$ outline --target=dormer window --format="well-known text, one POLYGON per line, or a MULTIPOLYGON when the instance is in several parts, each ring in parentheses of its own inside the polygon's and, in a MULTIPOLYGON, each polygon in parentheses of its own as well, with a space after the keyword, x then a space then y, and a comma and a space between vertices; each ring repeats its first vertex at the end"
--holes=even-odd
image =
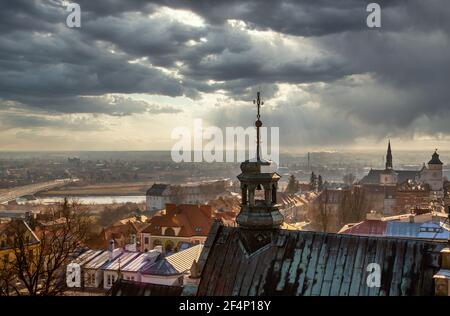
POLYGON ((169 227, 165 229, 164 235, 167 236, 175 236, 175 230, 173 228, 169 227))
POLYGON ((195 232, 200 233, 202 232, 202 228, 200 227, 195 227, 195 232))

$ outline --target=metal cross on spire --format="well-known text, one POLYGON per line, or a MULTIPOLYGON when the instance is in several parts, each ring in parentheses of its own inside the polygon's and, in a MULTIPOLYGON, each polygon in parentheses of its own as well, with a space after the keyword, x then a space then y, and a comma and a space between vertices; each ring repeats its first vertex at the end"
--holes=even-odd
POLYGON ((257 119, 255 123, 255 125, 257 129, 257 161, 260 161, 260 128, 262 125, 262 123, 260 119, 260 108, 264 103, 260 98, 260 93, 258 90, 257 95, 257 99, 252 101, 254 102, 253 103, 257 105, 257 119))

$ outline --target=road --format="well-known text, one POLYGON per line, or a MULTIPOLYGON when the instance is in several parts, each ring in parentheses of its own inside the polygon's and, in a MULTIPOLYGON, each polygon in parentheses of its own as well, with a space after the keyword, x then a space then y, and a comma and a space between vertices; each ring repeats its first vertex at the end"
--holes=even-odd
POLYGON ((38 192, 53 189, 62 186, 66 185, 72 182, 78 181, 78 179, 60 179, 44 182, 27 185, 19 187, 14 187, 10 189, 5 193, 0 195, 0 204, 9 202, 23 196, 28 195, 32 195, 38 192))

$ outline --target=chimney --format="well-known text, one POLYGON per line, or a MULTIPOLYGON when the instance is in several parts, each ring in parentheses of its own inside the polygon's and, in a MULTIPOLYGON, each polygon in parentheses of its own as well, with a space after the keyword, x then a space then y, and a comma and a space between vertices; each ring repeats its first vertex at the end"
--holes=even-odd
POLYGON ((376 212, 372 210, 371 212, 370 210, 370 212, 366 214, 366 220, 382 220, 382 214, 376 212))
POLYGON ((113 239, 111 239, 109 243, 109 249, 108 247, 109 255, 109 259, 110 261, 113 260, 113 255, 115 247, 115 243, 113 239))

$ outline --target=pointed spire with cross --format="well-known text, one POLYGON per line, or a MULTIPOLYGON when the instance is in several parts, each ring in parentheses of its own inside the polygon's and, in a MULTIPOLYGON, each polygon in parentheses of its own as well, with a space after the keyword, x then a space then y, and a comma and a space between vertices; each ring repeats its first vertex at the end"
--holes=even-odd
POLYGON ((259 161, 261 160, 260 153, 260 127, 262 126, 262 122, 260 119, 260 108, 264 103, 260 98, 260 93, 258 90, 257 95, 257 99, 252 101, 254 102, 253 103, 257 105, 257 120, 255 121, 255 125, 257 129, 257 161, 259 161))

